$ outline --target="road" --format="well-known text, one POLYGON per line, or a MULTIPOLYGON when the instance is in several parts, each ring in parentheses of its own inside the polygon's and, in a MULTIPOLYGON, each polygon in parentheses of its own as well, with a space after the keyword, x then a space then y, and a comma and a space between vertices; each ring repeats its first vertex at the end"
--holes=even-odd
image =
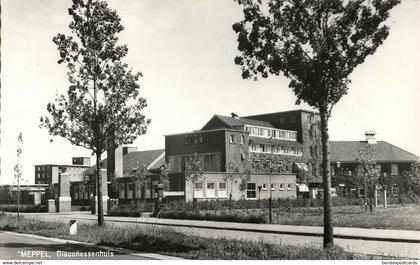
POLYGON ((37 238, 33 238, 21 235, 11 234, 1 231, 0 232, 0 260, 46 260, 50 259, 55 260, 81 259, 85 260, 89 259, 96 260, 105 260, 112 259, 123 260, 134 260, 132 259, 149 260, 154 258, 117 251, 110 250, 99 246, 94 246, 82 244, 62 243, 51 240, 37 238))

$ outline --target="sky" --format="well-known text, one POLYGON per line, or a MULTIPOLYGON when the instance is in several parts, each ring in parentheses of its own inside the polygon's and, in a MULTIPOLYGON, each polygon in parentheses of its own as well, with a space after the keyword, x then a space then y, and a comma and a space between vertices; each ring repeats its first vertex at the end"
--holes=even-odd
MULTIPOLYGON (((306 104, 295 105, 296 98, 288 85, 288 80, 282 76, 275 76, 257 81, 241 79, 241 69, 233 63, 233 58, 238 54, 236 37, 231 25, 242 19, 241 8, 232 0, 108 0, 110 7, 117 10, 125 29, 120 35, 120 43, 128 45, 129 51, 125 60, 134 70, 142 72, 144 76, 140 79, 141 95, 147 99, 148 106, 143 113, 152 120, 146 135, 140 136, 133 145, 143 150, 164 148, 164 135, 185 132, 199 129, 215 114, 228 115, 232 112, 247 115, 299 109, 311 109, 306 104)), ((23 132, 23 176, 29 184, 34 183, 34 164, 71 164, 72 156, 91 156, 91 152, 85 149, 72 146, 66 139, 49 136, 47 130, 39 128, 39 118, 47 114, 46 105, 54 99, 56 92, 64 93, 68 87, 65 66, 57 64, 58 53, 51 39, 58 33, 68 33, 69 16, 67 10, 71 4, 71 0, 2 0, 1 53, 1 167, 0 184, 13 183, 13 168, 16 163, 16 151, 19 132, 23 132)), ((334 108, 330 123, 330 140, 363 140, 365 130, 376 130, 378 140, 384 140, 420 156, 420 93, 419 89, 420 79, 420 1, 403 0, 401 4, 393 9, 388 23, 391 27, 390 34, 382 46, 351 74, 349 91, 334 108)))

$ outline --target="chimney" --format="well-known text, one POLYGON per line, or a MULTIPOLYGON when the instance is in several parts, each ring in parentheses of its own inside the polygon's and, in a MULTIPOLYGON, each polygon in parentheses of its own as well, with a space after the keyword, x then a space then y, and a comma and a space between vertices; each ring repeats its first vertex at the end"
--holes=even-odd
POLYGON ((236 113, 232 112, 231 115, 232 118, 237 119, 239 118, 239 115, 236 113))
POLYGON ((378 143, 376 141, 376 136, 375 138, 376 132, 374 131, 366 131, 365 134, 366 138, 366 142, 369 144, 374 144, 378 143))
POLYGON ((136 152, 137 151, 137 147, 132 147, 127 146, 123 147, 123 155, 133 152, 136 152))

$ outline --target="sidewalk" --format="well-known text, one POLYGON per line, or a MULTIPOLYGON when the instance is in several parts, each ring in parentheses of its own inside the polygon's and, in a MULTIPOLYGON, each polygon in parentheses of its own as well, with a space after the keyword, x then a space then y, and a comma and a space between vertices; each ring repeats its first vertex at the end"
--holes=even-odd
MULTIPOLYGON (((122 223, 132 223, 158 225, 169 226, 199 228, 236 231, 275 234, 281 234, 305 236, 323 236, 323 227, 317 226, 297 226, 289 225, 267 224, 238 223, 232 222, 201 221, 191 220, 164 219, 143 217, 136 218, 132 217, 123 217, 105 216, 106 221, 122 223)), ((395 242, 420 243, 420 231, 401 230, 381 229, 351 228, 349 227, 334 227, 334 238, 369 240, 395 242)), ((67 221, 70 219, 85 220, 96 220, 97 217, 87 212, 72 212, 68 213, 53 214, 45 213, 30 214, 26 213, 22 215, 31 216, 36 216, 40 218, 67 221)))

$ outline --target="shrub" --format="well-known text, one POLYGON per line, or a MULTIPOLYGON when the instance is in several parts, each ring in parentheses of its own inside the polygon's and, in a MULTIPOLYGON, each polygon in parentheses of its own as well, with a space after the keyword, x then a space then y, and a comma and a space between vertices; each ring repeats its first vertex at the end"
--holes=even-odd
POLYGON ((132 204, 120 204, 113 207, 112 207, 108 213, 109 216, 114 216, 133 217, 140 217, 142 212, 142 211, 141 207, 136 207, 132 204))
MULTIPOLYGON (((46 206, 42 205, 20 205, 19 207, 19 211, 22 212, 46 212, 47 210, 46 206)), ((0 211, 13 212, 17 212, 17 205, 0 205, 0 211)))
POLYGON ((254 212, 252 213, 235 211, 237 212, 230 212, 226 210, 215 212, 210 212, 200 211, 195 213, 190 211, 173 211, 161 212, 158 214, 158 218, 179 219, 198 220, 217 221, 230 222, 253 223, 266 223, 266 215, 263 213, 258 213, 254 212))

